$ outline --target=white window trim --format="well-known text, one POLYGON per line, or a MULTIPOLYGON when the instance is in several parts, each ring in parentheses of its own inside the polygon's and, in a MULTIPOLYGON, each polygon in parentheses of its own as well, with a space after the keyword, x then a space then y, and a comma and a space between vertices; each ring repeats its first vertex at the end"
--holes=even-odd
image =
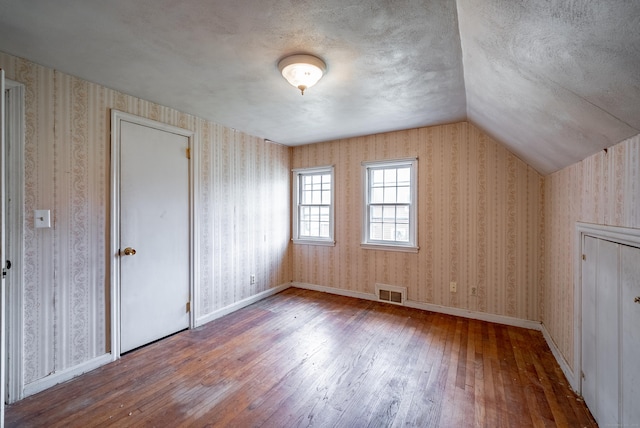
POLYGON ((419 249, 417 241, 418 237, 417 223, 418 167, 418 157, 407 158, 378 161, 370 161, 362 162, 363 204, 362 239, 361 248, 377 250, 409 252, 417 253, 419 249), (411 168, 411 200, 409 212, 409 243, 393 243, 386 241, 373 241, 369 239, 369 234, 370 230, 369 223, 370 216, 369 199, 369 169, 373 167, 377 168, 396 167, 410 164, 411 168))
POLYGON ((293 234, 292 240, 294 244, 320 245, 323 246, 335 246, 335 237, 334 233, 335 229, 335 207, 335 177, 333 165, 319 167, 303 168, 293 169, 293 234), (331 200, 329 218, 329 238, 307 237, 299 237, 299 210, 300 188, 300 175, 326 174, 331 174, 331 200))

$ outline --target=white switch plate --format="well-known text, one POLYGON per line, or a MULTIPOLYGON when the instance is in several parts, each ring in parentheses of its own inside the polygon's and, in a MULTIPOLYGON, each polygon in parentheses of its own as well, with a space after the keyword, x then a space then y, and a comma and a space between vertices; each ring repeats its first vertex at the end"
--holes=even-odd
POLYGON ((50 210, 34 210, 34 222, 35 228, 51 228, 51 221, 50 210))

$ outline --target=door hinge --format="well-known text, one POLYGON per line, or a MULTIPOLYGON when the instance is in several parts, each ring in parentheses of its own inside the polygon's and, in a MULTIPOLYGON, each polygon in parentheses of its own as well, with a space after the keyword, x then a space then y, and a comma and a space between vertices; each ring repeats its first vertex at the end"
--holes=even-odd
POLYGON ((582 254, 582 260, 585 261, 586 261, 586 254, 582 254))
POLYGON ((191 159, 191 155, 190 148, 186 148, 186 155, 187 159, 191 159))
POLYGON ((6 260, 4 269, 3 267, 2 270, 2 278, 6 278, 8 269, 11 269, 12 264, 10 260, 6 260))
POLYGON ((585 378, 585 375, 583 371, 581 371, 581 377, 584 381, 585 378))
POLYGON ((189 313, 191 309, 191 305, 190 302, 187 302, 186 305, 186 312, 189 313))

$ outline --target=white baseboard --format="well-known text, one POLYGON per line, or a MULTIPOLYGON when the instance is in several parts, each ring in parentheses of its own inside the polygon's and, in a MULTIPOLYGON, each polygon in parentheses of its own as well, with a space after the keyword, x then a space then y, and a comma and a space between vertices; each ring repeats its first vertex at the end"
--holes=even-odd
MULTIPOLYGON (((527 320, 511 317, 450 307, 408 300, 406 300, 404 306, 417 309, 474 319, 497 323, 507 325, 537 330, 541 330, 541 322, 527 320)), ((373 301, 378 301, 377 296, 373 294, 342 289, 306 283, 292 282, 291 286, 299 288, 312 290, 373 301)))
POLYGON ((292 287, 311 290, 316 291, 348 297, 358 298, 359 299, 377 301, 377 297, 373 294, 342 289, 338 288, 331 287, 318 285, 314 284, 297 282, 292 282, 291 285, 292 287))
POLYGON ((439 305, 408 300, 405 304, 407 307, 445 314, 495 323, 505 325, 535 330, 540 331, 541 327, 541 323, 539 322, 501 315, 482 312, 459 308, 450 307, 439 305))
POLYGON ((271 296, 291 287, 292 283, 285 283, 273 288, 269 289, 220 309, 201 317, 196 318, 194 328, 201 326, 209 322, 222 317, 271 296))
POLYGON ((541 324, 541 330, 544 337, 555 358, 568 381, 571 387, 576 393, 580 394, 580 387, 579 380, 576 375, 567 362, 558 348, 544 324, 541 324))
POLYGON ((41 379, 25 385, 23 393, 23 398, 37 393, 63 382, 70 380, 80 375, 96 369, 113 361, 111 353, 108 353, 68 369, 53 373, 41 379))

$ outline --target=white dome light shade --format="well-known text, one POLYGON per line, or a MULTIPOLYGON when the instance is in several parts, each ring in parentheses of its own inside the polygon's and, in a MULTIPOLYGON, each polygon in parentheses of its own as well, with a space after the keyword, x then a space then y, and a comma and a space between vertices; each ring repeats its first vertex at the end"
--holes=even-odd
POLYGON ((325 63, 320 59, 311 55, 293 55, 283 59, 279 62, 278 67, 284 78, 293 86, 299 89, 303 95, 306 89, 311 87, 317 83, 323 75, 326 69, 325 63))

